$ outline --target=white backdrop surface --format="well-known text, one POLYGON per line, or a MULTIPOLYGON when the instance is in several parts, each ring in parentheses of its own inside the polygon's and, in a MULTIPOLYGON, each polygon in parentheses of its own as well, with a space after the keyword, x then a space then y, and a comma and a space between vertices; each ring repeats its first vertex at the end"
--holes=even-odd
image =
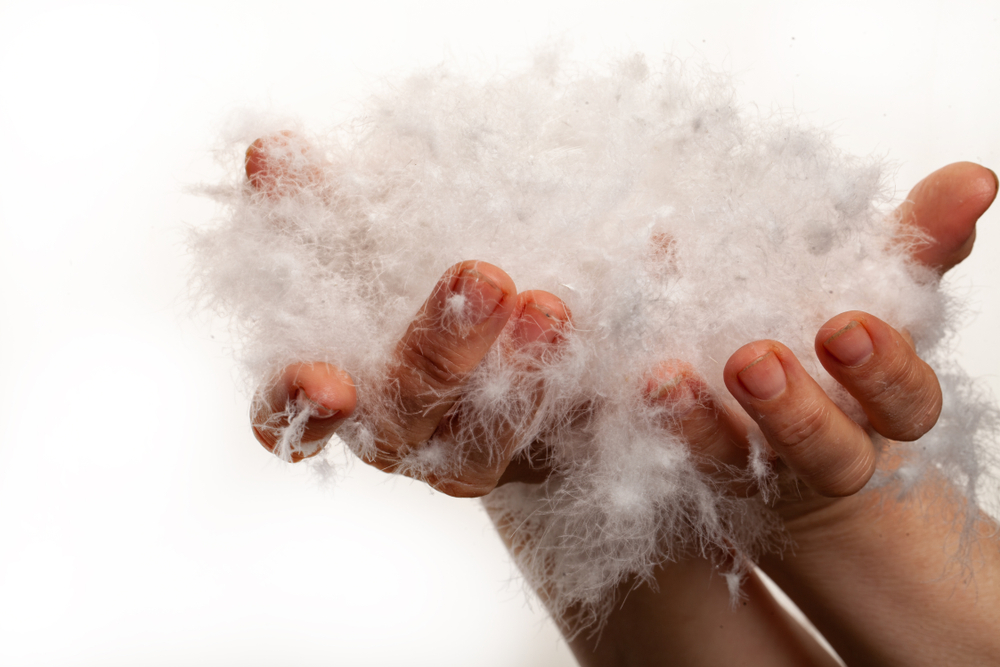
MULTIPOLYGON (((664 2, 465 2, 0 2, 0 425, 0 665, 574 665, 537 602, 529 601, 478 503, 445 498, 411 482, 347 463, 335 485, 321 488, 305 471, 280 463, 255 444, 247 425, 247 403, 220 323, 191 315, 186 292, 185 225, 204 224, 218 213, 212 203, 187 193, 190 186, 221 177, 210 155, 223 119, 241 106, 290 113, 322 128, 343 117, 379 78, 444 60, 508 63, 553 37, 573 43, 580 58, 601 58, 641 50, 655 59, 669 52, 734 74, 743 103, 795 115, 834 134, 839 145, 854 153, 886 155, 896 167, 899 199, 920 177, 949 162, 967 159, 1000 169, 1000 4, 993 0, 957 2, 664 2)), ((970 317, 955 353, 1000 394, 996 257, 1000 256, 1000 213, 991 210, 981 221, 976 252, 950 279, 968 299, 970 317)))

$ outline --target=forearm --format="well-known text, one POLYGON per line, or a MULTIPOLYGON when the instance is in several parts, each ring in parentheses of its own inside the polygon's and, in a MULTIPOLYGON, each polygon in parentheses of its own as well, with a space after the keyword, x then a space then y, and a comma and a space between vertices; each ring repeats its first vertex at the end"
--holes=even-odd
POLYGON ((745 599, 733 610, 726 582, 705 559, 693 559, 684 562, 668 564, 657 573, 657 591, 643 584, 623 594, 624 599, 614 610, 600 633, 584 631, 570 641, 571 648, 583 667, 606 667, 660 665, 708 666, 727 665, 757 665, 769 667, 834 666, 836 661, 770 594, 757 576, 753 573, 744 584, 745 599))
MULTIPOLYGON (((963 520, 961 501, 940 487, 927 486, 922 494, 903 504, 897 501, 893 492, 869 492, 789 519, 786 524, 797 545, 792 552, 764 558, 760 566, 797 603, 849 665, 973 665, 1000 664, 1000 543, 990 536, 976 541, 967 557, 956 557, 963 520)), ((985 517, 980 517, 979 534, 995 533, 996 525, 985 517)))

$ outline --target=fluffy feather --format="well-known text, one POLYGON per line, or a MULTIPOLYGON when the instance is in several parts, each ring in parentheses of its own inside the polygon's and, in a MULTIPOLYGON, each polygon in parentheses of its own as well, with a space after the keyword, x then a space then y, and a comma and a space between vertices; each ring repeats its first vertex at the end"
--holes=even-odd
MULTIPOLYGON (((270 197, 249 187, 242 175, 242 152, 254 138, 288 128, 287 120, 249 119, 230 138, 224 153, 233 177, 210 191, 226 205, 224 220, 192 235, 197 285, 206 304, 232 319, 242 344, 240 355, 254 385, 267 382, 289 362, 326 361, 349 371, 359 387, 359 411, 338 434, 362 459, 373 455, 372 425, 392 409, 379 391, 392 348, 446 267, 466 259, 486 260, 507 270, 520 289, 546 289, 566 301, 575 320, 559 355, 528 372, 496 350, 484 361, 457 404, 468 428, 451 447, 432 442, 403 463, 413 476, 457 471, 471 449, 493 451, 490 435, 503 422, 520 434, 519 449, 543 434, 555 475, 539 487, 512 483, 485 499, 495 519, 516 526, 514 551, 523 570, 558 616, 576 608, 580 625, 602 617, 611 588, 629 577, 648 578, 656 564, 685 552, 724 556, 734 581, 759 550, 781 547, 781 531, 764 498, 733 499, 696 470, 686 444, 663 427, 666 408, 644 401, 640 377, 664 359, 685 359, 721 398, 729 396, 722 382, 722 364, 743 343, 767 337, 785 342, 849 415, 864 419, 856 405, 825 373, 813 352, 813 336, 826 319, 849 309, 863 309, 912 334, 923 357, 938 366, 947 395, 939 428, 905 449, 906 464, 875 482, 909 488, 931 468, 942 470, 976 503, 997 426, 997 411, 962 372, 946 365, 942 343, 952 331, 953 307, 932 276, 909 260, 887 200, 883 165, 841 154, 824 135, 739 111, 729 86, 712 75, 692 83, 671 60, 652 68, 638 55, 603 69, 565 62, 553 51, 522 72, 476 80, 442 67, 411 76, 370 99, 357 117, 328 134, 290 142, 288 155, 308 177, 290 186, 288 197, 270 197), (545 398, 536 412, 534 391, 541 381, 545 398)), ((759 455, 749 473, 766 489, 775 473, 759 455)))

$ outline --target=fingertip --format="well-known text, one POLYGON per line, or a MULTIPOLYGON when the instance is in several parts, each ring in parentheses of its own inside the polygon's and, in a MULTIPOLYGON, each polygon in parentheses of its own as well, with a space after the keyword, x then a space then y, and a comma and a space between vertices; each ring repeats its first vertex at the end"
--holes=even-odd
POLYGON ((863 322, 860 318, 852 318, 845 324, 831 333, 823 332, 817 338, 817 342, 821 347, 817 347, 817 352, 824 350, 843 366, 851 368, 863 365, 874 355, 874 344, 871 336, 863 322))
POLYGON ((997 176, 992 170, 971 162, 957 162, 937 170, 918 183, 911 191, 898 213, 905 232, 907 226, 913 227, 930 236, 931 242, 917 245, 910 251, 914 259, 943 273, 970 256, 976 237, 976 224, 996 198, 998 186, 997 176))
POLYGON ((495 265, 475 260, 467 260, 454 265, 448 269, 436 285, 433 292, 404 338, 403 347, 413 348, 414 336, 420 345, 430 343, 434 353, 457 353, 465 361, 465 348, 475 348, 477 357, 484 353, 507 324, 516 306, 516 287, 508 274, 495 265))
POLYGON ((514 345, 520 347, 537 343, 553 344, 562 339, 571 320, 571 313, 563 301, 551 293, 539 290, 530 290, 519 294, 512 319, 513 323, 511 334, 514 345))
POLYGON ((995 172, 987 167, 971 162, 957 162, 944 168, 949 171, 949 176, 960 184, 960 193, 971 200, 972 210, 981 215, 995 200, 1000 182, 995 172))
POLYGON ((329 418, 335 416, 346 419, 355 411, 357 403, 357 394, 354 382, 348 373, 334 365, 322 362, 315 362, 291 365, 283 372, 283 378, 289 388, 296 388, 304 392, 306 398, 324 412, 317 413, 317 418, 329 418))
POLYGON ((296 462, 314 456, 322 450, 329 438, 346 418, 356 409, 357 399, 355 386, 349 374, 333 365, 318 362, 293 364, 285 368, 272 383, 255 397, 251 411, 251 427, 256 439, 267 450, 274 453, 286 430, 304 410, 309 410, 309 414, 296 437, 297 442, 292 450, 280 455, 296 462))
POLYGON ((261 191, 273 188, 282 171, 288 168, 288 160, 282 160, 280 156, 287 148, 290 142, 294 141, 298 136, 294 133, 287 130, 257 138, 250 144, 245 153, 245 171, 249 182, 254 189, 261 191))
POLYGON ((658 402, 664 399, 668 400, 679 391, 685 393, 692 391, 689 386, 686 391, 681 389, 682 385, 688 386, 688 379, 697 378, 696 373, 691 365, 685 362, 671 359, 657 364, 648 374, 646 378, 646 395, 652 402, 658 402))
POLYGON ((784 345, 772 340, 762 340, 747 344, 738 349, 729 359, 724 369, 724 380, 729 390, 742 404, 748 399, 757 400, 769 400, 779 397, 784 391, 787 381, 784 357, 791 354, 784 345))
POLYGON ((878 350, 884 344, 891 327, 878 318, 863 311, 846 311, 831 318, 819 328, 814 340, 814 346, 817 356, 825 365, 830 361, 838 367, 857 367, 867 362, 878 350))
POLYGON ((507 273, 497 266, 490 263, 478 260, 467 260, 458 263, 449 268, 443 279, 446 282, 462 276, 471 276, 494 287, 502 293, 504 300, 518 294, 513 280, 507 273))
MULTIPOLYGON (((645 378, 644 396, 650 405, 656 406, 664 411, 664 420, 669 427, 683 429, 686 422, 703 402, 708 403, 708 391, 703 381, 690 364, 677 360, 667 360, 654 367, 645 378)), ((688 443, 698 450, 699 442, 688 443)), ((714 421, 714 413, 710 421, 714 421)))
POLYGON ((285 130, 258 138, 250 144, 245 153, 244 167, 249 184, 253 189, 270 197, 283 197, 309 187, 319 185, 323 182, 325 161, 319 151, 315 150, 314 146, 295 132, 289 130, 285 130))
POLYGON ((899 441, 912 441, 922 436, 934 426, 940 414, 943 398, 937 377, 933 369, 917 355, 911 338, 875 316, 857 310, 835 316, 819 330, 816 340, 816 355, 830 375, 856 399, 868 418, 871 427, 882 436, 899 441))
POLYGON ((731 355, 724 368, 724 374, 734 376, 739 372, 756 359, 770 352, 780 352, 784 347, 782 344, 776 341, 764 339, 746 344, 742 346, 731 355))

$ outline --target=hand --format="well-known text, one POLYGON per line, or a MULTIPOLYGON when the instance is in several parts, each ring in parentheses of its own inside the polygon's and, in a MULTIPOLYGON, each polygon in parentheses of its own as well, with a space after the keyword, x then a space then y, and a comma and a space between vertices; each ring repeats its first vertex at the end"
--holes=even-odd
MULTIPOLYGON (((936 480, 929 480, 912 503, 900 503, 889 491, 852 495, 872 475, 874 456, 870 437, 823 394, 786 347, 775 341, 760 341, 744 346, 731 357, 725 371, 726 384, 748 413, 737 416, 702 398, 679 426, 693 448, 726 463, 745 459, 744 418, 753 417, 784 464, 808 485, 783 488, 777 506, 796 545, 789 553, 766 555, 760 566, 794 599, 849 664, 993 664, 998 661, 995 628, 1000 626, 1000 553, 993 542, 983 541, 973 555, 975 580, 947 555, 955 550, 963 513, 976 512, 936 480)), ((604 628, 600 642, 582 635, 572 642, 577 656, 586 665, 655 663, 669 654, 682 664, 823 664, 824 658, 783 616, 753 574, 744 585, 747 597, 740 614, 727 613, 725 587, 718 582, 697 589, 691 582, 704 582, 705 561, 672 562, 657 573, 657 585, 670 593, 670 603, 647 586, 631 589, 604 628)), ((940 390, 933 372, 914 353, 911 339, 870 315, 856 312, 840 314, 822 326, 816 337, 817 354, 826 369, 861 403, 873 431, 894 440, 912 440, 928 430, 940 410, 940 390)), ((917 185, 898 212, 903 239, 913 233, 927 240, 912 247, 913 257, 941 275, 968 256, 975 236, 975 223, 997 195, 996 175, 971 163, 959 163, 935 172, 917 185)), ((997 534, 996 524, 980 515, 980 534, 997 534)))
MULTIPOLYGON (((807 374, 789 349, 777 341, 757 341, 744 346, 731 356, 723 373, 727 387, 748 414, 734 415, 723 403, 704 393, 702 382, 685 371, 682 380, 701 399, 678 426, 694 449, 710 459, 731 465, 747 458, 746 436, 748 416, 760 427, 779 458, 817 496, 848 496, 862 488, 874 472, 875 451, 868 434, 833 403, 807 374)), ((933 371, 917 357, 908 334, 897 332, 875 316, 855 311, 838 315, 820 328, 815 343, 816 353, 826 370, 861 403, 873 431, 892 440, 910 441, 919 438, 933 426, 941 409, 941 394, 933 371)), ((931 174, 916 186, 898 212, 901 243, 920 238, 909 247, 915 260, 941 275, 969 256, 975 236, 975 223, 996 197, 997 181, 993 172, 972 163, 956 163, 931 174)), ((796 489, 783 505, 804 500, 796 489)), ((680 362, 667 362, 666 367, 684 367, 680 362)), ((667 399, 677 400, 678 388, 667 399)))
MULTIPOLYGON (((790 595, 849 664, 994 664, 1000 657, 995 629, 1000 622, 1000 550, 989 539, 976 545, 968 572, 949 556, 957 551, 961 528, 969 517, 981 534, 996 534, 997 526, 939 479, 925 479, 912 502, 899 502, 892 489, 851 496, 871 476, 874 450, 868 437, 824 398, 781 345, 765 341, 740 348, 726 367, 726 385, 763 430, 769 442, 808 488, 785 493, 777 507, 796 546, 789 554, 765 556, 759 565, 790 595)), ((928 430, 940 411, 940 393, 932 371, 914 355, 910 339, 869 315, 848 312, 829 321, 817 335, 816 349, 823 366, 861 403, 873 431, 892 440, 913 440, 928 430)), ((975 222, 994 200, 998 188, 995 174, 965 162, 942 169, 918 184, 900 211, 901 222, 931 237, 929 243, 914 247, 914 258, 942 273, 968 256, 975 236, 975 222)))
MULTIPOLYGON (((448 415, 470 375, 497 340, 523 363, 557 346, 571 315, 562 300, 544 290, 518 293, 511 278, 499 268, 483 262, 465 261, 450 268, 439 281, 397 345, 383 386, 373 391, 392 392, 390 415, 377 423, 376 449, 366 461, 385 471, 416 475, 449 496, 474 497, 490 493, 507 469, 518 441, 518 433, 504 433, 502 452, 473 450, 465 453, 461 477, 445 477, 416 470, 410 457, 436 436, 441 441, 464 426, 448 415)), ((357 407, 357 390, 348 374, 326 363, 289 365, 255 397, 251 417, 255 436, 266 448, 296 461, 315 455, 357 407), (294 451, 280 452, 283 433, 301 415, 301 445, 294 451)), ((266 197, 286 196, 308 183, 315 183, 321 172, 310 149, 293 134, 283 133, 255 141, 247 151, 246 167, 249 184, 266 197)), ((545 472, 534 469, 523 460, 503 481, 524 480, 545 472)))
MULTIPOLYGON (((564 305, 549 293, 516 293, 508 276, 494 266, 465 262, 448 271, 397 348, 396 362, 390 376, 400 387, 398 417, 383 426, 375 464, 386 470, 399 470, 401 461, 438 431, 453 401, 441 402, 440 395, 457 396, 467 376, 506 329, 530 328, 530 336, 509 337, 515 346, 536 341, 543 347, 558 346, 559 328, 570 319, 564 305), (463 286, 467 268, 479 274, 469 285, 473 301, 496 305, 463 335, 443 326, 441 303, 463 286), (526 309, 537 307, 548 316, 533 325, 522 323, 526 309)), ((776 341, 744 346, 727 365, 726 384, 759 421, 782 459, 819 494, 850 494, 865 483, 872 470, 873 451, 865 433, 819 392, 791 354, 776 341), (759 398, 746 391, 756 375, 776 379, 774 373, 762 373, 775 360, 787 383, 775 395, 759 398), (803 421, 801 413, 808 408, 811 416, 803 421), (844 447, 824 447, 832 441, 844 447)), ((909 428, 919 437, 936 415, 940 400, 932 374, 917 358, 903 336, 872 316, 854 312, 834 318, 823 330, 816 348, 828 369, 867 407, 872 425, 890 431, 909 428), (838 346, 865 332, 872 338, 873 357, 860 364, 843 363, 833 354, 838 346), (911 379, 890 401, 871 390, 873 377, 890 370, 911 379), (893 409, 901 406, 910 410, 902 420, 893 409), (914 403, 908 399, 912 391, 925 399, 914 403)), ((932 242, 915 250, 916 258, 942 271, 962 260, 971 248, 975 221, 995 194, 995 185, 985 186, 987 171, 974 165, 956 164, 935 173, 913 190, 912 201, 901 208, 902 223, 927 233, 932 242)), ((320 412, 306 423, 304 442, 323 442, 355 408, 356 395, 349 379, 332 366, 318 364, 291 366, 257 404, 255 423, 262 424, 285 412, 288 397, 302 391, 320 412)), ((714 461, 746 463, 744 419, 702 401, 676 425, 712 468, 714 461)), ((516 440, 511 439, 502 456, 477 458, 461 479, 430 479, 433 486, 455 495, 482 495, 499 483, 546 475, 521 457, 510 464, 516 440)), ((680 364, 666 364, 654 386, 671 385, 668 391, 654 391, 651 400, 676 400, 688 392, 705 399, 703 385, 680 364), (661 382, 679 375, 681 382, 661 382)), ((270 448, 274 447, 273 430, 255 428, 259 439, 270 448)), ((751 605, 769 614, 765 595, 752 594, 751 605)), ((303 176, 273 179, 295 185, 303 176)), ((763 614, 743 614, 743 624, 763 614)), ((617 619, 628 618, 628 607, 622 607, 617 619)), ((616 645, 606 632, 604 647, 616 645)), ((248 159, 248 175, 253 182, 251 155, 248 159)), ((643 597, 645 593, 632 592, 631 602, 643 597)), ((629 642, 636 650, 643 642, 629 642)), ((615 618, 607 629, 613 633, 615 618)))

